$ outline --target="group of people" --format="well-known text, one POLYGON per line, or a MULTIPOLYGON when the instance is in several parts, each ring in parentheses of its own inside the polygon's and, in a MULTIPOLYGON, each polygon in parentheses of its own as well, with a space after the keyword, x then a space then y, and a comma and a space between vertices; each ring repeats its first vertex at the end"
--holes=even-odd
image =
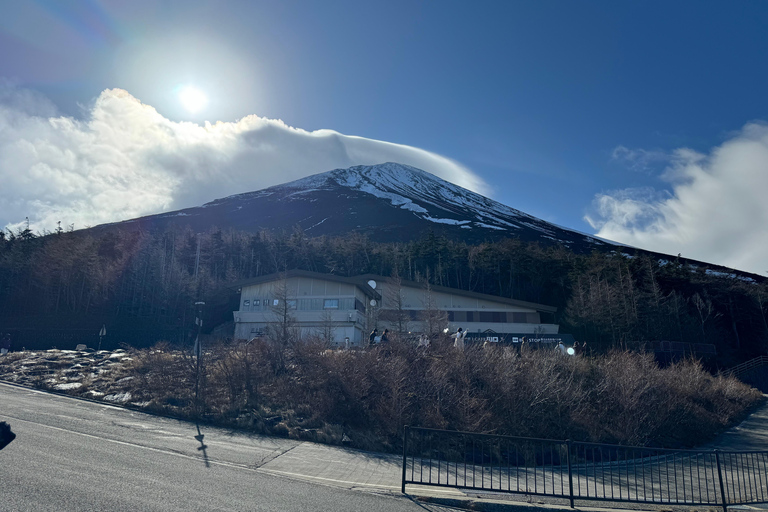
POLYGON ((369 347, 373 347, 378 344, 384 344, 389 343, 389 330, 385 328, 381 335, 378 334, 378 329, 374 328, 372 332, 370 333, 369 338, 369 347))
MULTIPOLYGON (((380 336, 378 331, 375 327, 369 336, 369 342, 368 346, 371 348, 380 345, 386 345, 390 340, 390 331, 386 328, 380 336)), ((468 333, 460 327, 449 336, 453 339, 453 346, 457 349, 463 351, 465 347, 465 339, 468 333)), ((572 348, 572 355, 583 355, 586 351, 586 341, 581 344, 577 341, 575 341, 572 348)), ((417 347, 424 349, 429 347, 431 343, 428 335, 423 333, 418 336, 417 347)), ((564 343, 561 341, 555 346, 555 350, 564 355, 569 354, 569 349, 565 347, 564 343)), ((524 336, 521 341, 520 348, 524 349, 529 341, 524 336)), ((484 348, 491 345, 486 341, 484 348)))
MULTIPOLYGON (((369 337, 369 342, 368 346, 372 348, 377 345, 383 345, 389 342, 390 331, 386 328, 380 336, 377 328, 374 328, 369 337)), ((464 340, 467 333, 460 326, 457 331, 450 336, 454 339, 454 345, 457 349, 464 350, 464 340)), ((422 348, 426 348, 430 346, 431 342, 429 336, 423 332, 418 338, 417 347, 422 348)))

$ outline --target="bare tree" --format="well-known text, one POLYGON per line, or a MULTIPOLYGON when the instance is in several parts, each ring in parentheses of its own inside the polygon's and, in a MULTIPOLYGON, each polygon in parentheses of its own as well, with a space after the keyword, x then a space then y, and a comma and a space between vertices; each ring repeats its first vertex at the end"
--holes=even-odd
POLYGON ((692 298, 692 302, 699 316, 702 339, 702 343, 706 342, 705 324, 710 317, 712 317, 714 310, 712 303, 709 299, 704 299, 697 293, 695 293, 692 298))
POLYGON ((335 331, 337 324, 334 320, 332 310, 324 310, 321 316, 320 336, 327 346, 333 345, 335 331))
POLYGON ((274 373, 280 373, 285 370, 288 349, 299 339, 299 331, 297 327, 294 312, 296 308, 296 299, 291 298, 285 277, 283 275, 273 289, 273 296, 270 306, 274 320, 267 325, 267 334, 272 343, 273 356, 272 362, 274 373))
POLYGON ((424 279, 424 295, 422 299, 423 308, 420 314, 420 318, 423 323, 424 333, 428 335, 431 340, 436 339, 448 325, 448 316, 446 312, 438 309, 435 297, 429 279, 424 279))
POLYGON ((405 308, 405 299, 403 295, 402 280, 396 270, 392 275, 384 294, 384 299, 383 310, 380 314, 380 318, 392 324, 400 335, 408 331, 410 320, 410 311, 405 308))

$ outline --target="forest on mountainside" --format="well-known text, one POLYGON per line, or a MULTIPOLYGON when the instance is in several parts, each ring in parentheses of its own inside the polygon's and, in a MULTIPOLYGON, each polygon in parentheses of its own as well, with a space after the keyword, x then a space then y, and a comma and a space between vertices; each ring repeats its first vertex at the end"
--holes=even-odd
POLYGON ((716 272, 674 257, 664 261, 639 251, 633 256, 612 252, 578 255, 561 246, 548 246, 511 239, 474 245, 429 234, 409 243, 378 243, 354 232, 344 237, 307 237, 302 231, 249 233, 214 229, 200 234, 179 227, 156 233, 102 228, 98 230, 64 231, 35 235, 29 229, 0 233, 0 330, 9 330, 32 347, 35 334, 50 332, 50 339, 65 340, 84 330, 94 334, 105 324, 111 341, 146 347, 161 339, 178 340, 193 327, 195 301, 206 301, 206 330, 232 320, 234 290, 227 286, 241 280, 295 268, 346 276, 370 273, 417 281, 556 306, 560 330, 588 343, 595 350, 642 347, 647 342, 659 340, 714 344, 718 349, 717 365, 724 367, 763 353, 768 349, 768 282, 759 276, 750 279, 739 273, 716 272))

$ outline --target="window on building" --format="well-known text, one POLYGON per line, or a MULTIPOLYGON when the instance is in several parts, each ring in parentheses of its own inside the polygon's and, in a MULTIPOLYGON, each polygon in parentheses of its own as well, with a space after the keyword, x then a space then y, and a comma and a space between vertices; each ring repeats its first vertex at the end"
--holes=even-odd
POLYGON ((323 304, 323 308, 326 309, 339 309, 339 299, 325 299, 323 304))
POLYGON ((260 304, 260 300, 258 299, 254 299, 253 304, 254 306, 258 307, 260 304))
POLYGON ((286 303, 289 309, 296 309, 297 307, 297 301, 294 299, 288 299, 287 298, 286 303))
POLYGON ((527 323, 527 313, 514 312, 513 314, 512 312, 512 322, 515 323, 527 323))
POLYGON ((244 300, 243 302, 243 306, 245 307, 249 307, 250 305, 250 300, 244 300))

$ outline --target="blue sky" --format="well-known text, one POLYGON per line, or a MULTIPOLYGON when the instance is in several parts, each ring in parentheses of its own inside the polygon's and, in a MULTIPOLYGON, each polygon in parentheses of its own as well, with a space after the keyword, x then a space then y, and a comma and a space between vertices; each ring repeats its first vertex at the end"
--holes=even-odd
POLYGON ((402 157, 435 165, 427 170, 484 193, 504 203, 557 224, 647 248, 763 273, 768 239, 768 208, 761 202, 768 188, 768 129, 767 2, 453 1, 324 2, 76 1, 0 2, 0 107, 5 106, 5 139, 0 135, 0 173, 26 173, 31 179, 5 179, 14 195, 0 193, 1 223, 13 225, 27 216, 49 230, 53 218, 88 225, 150 212, 135 208, 137 189, 123 182, 109 193, 93 185, 133 180, 146 190, 161 182, 168 187, 151 191, 142 206, 162 210, 207 201, 226 193, 244 192, 294 174, 269 170, 297 165, 290 155, 306 152, 299 174, 323 170, 338 161, 402 156, 402 150, 389 144, 363 150, 355 139, 331 136, 309 142, 309 133, 322 130, 422 149, 402 157), (128 144, 114 160, 101 130, 98 144, 81 142, 93 134, 95 120, 146 134, 161 125, 174 132, 172 151, 153 146, 139 155, 128 144), (194 114, 182 108, 177 93, 189 84, 205 93, 209 104, 194 114), (259 169, 248 168, 254 144, 279 146, 284 157, 258 160, 259 169), (182 122, 224 121, 214 143, 182 122), (58 184, 36 196, 33 177, 58 184), (150 154, 159 178, 138 171, 150 154), (205 161, 192 179, 176 169, 205 161), (88 161, 91 174, 71 176, 81 161, 88 161), (79 189, 103 202, 85 205, 79 189), (330 157, 340 143, 346 150, 345 158, 330 157), (127 91, 129 98, 104 92, 117 88, 127 91), (156 115, 138 108, 136 102, 155 108, 156 115), (122 206, 107 215, 103 203, 122 206), (211 188, 206 179, 229 184, 211 188), (247 126, 233 124, 252 114, 247 126), (84 215, 90 209, 108 216, 84 215), (271 179, 251 179, 253 172, 271 179))

